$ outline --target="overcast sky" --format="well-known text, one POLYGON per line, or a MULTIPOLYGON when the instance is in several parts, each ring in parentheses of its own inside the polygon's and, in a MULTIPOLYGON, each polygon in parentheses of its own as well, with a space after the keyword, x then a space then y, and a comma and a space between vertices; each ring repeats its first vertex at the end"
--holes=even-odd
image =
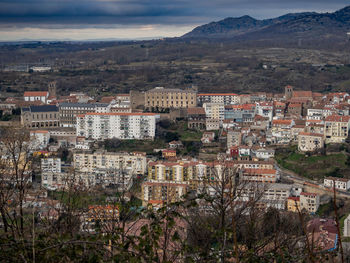
POLYGON ((52 0, 51 0, 0 0, 0 41, 23 40, 81 40, 104 39, 135 39, 180 36, 199 25, 229 17, 236 17, 247 15, 259 19, 276 17, 287 13, 308 11, 325 12, 332 12, 349 5, 349 1, 341 0, 52 0))

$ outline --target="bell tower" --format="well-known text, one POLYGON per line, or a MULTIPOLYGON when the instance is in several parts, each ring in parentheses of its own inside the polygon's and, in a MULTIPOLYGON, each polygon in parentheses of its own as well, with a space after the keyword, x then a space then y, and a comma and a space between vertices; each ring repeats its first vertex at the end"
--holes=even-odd
POLYGON ((57 97, 56 96, 56 92, 57 88, 56 87, 57 82, 55 81, 51 82, 49 82, 48 86, 49 96, 57 97))
POLYGON ((293 87, 289 85, 285 87, 285 99, 288 100, 292 98, 293 96, 293 87))

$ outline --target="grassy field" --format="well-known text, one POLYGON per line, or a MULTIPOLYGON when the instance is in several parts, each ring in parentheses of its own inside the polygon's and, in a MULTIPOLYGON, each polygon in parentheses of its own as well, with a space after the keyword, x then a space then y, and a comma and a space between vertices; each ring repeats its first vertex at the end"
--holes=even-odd
POLYGON ((107 148, 108 151, 125 151, 129 152, 138 151, 145 152, 149 154, 153 153, 153 150, 156 149, 162 148, 166 148, 166 144, 164 140, 160 139, 155 139, 154 141, 148 140, 120 140, 120 146, 119 144, 117 148, 107 148))
POLYGON ((291 148, 287 151, 277 152, 276 156, 276 160, 280 166, 284 168, 292 171, 302 176, 312 179, 318 180, 322 179, 327 176, 350 177, 350 167, 346 163, 347 159, 347 155, 341 152, 336 154, 307 156, 303 154, 297 152, 295 148, 291 148))

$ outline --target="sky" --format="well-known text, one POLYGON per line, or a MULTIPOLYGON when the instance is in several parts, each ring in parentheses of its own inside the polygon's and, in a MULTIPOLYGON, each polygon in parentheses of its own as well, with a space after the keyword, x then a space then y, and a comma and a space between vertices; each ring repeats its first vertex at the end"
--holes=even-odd
POLYGON ((333 12, 350 4, 348 0, 221 0, 84 0, 0 0, 0 41, 39 40, 101 40, 124 39, 145 39, 180 36, 190 31, 196 26, 223 19, 227 17, 237 17, 245 15, 249 15, 257 19, 272 18, 289 13, 310 11, 321 12, 333 12))

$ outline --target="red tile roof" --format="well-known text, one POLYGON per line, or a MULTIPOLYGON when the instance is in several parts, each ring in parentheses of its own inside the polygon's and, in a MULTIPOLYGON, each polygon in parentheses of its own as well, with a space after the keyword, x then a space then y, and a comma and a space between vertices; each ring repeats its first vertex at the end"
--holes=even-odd
POLYGON ((349 122, 350 120, 350 116, 344 116, 336 115, 332 115, 327 117, 326 116, 326 121, 335 122, 349 122))
POLYGON ((311 99, 312 95, 312 91, 293 91, 293 97, 310 97, 311 99))
POLYGON ((292 124, 292 120, 287 120, 282 119, 278 120, 273 120, 272 123, 274 125, 290 125, 292 124))
POLYGON ((24 97, 28 97, 39 96, 48 96, 48 91, 27 91, 25 92, 24 93, 24 97))

